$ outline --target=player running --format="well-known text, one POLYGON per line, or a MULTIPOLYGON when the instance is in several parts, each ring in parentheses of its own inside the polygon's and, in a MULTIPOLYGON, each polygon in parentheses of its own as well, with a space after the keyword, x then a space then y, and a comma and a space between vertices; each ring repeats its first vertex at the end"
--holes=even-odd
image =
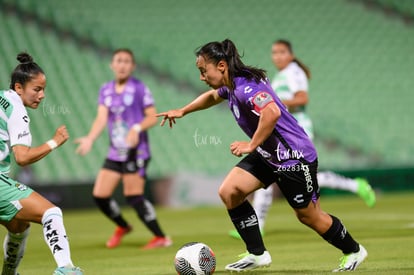
POLYGON ((10 90, 0 91, 0 215, 0 223, 6 227, 8 231, 4 241, 4 258, 2 275, 16 275, 19 264, 25 252, 27 238, 30 230, 30 222, 42 224, 44 238, 52 253, 57 265, 54 275, 83 275, 82 269, 74 266, 71 259, 70 249, 63 221, 62 210, 53 204, 29 187, 9 178, 12 152, 18 165, 23 166, 34 163, 48 155, 53 150, 65 143, 69 137, 66 127, 61 125, 56 131, 52 139, 37 147, 31 147, 32 139, 29 125, 30 120, 25 107, 37 109, 39 105, 45 96, 46 78, 42 69, 35 63, 30 55, 26 53, 19 53, 17 59, 20 63, 11 74, 10 90))
POLYGON ((339 266, 335 271, 353 270, 368 256, 365 248, 354 240, 339 219, 321 210, 319 199, 319 188, 316 175, 317 167, 317 154, 313 144, 303 129, 286 109, 283 104, 273 91, 263 70, 245 65, 241 60, 238 51, 231 40, 226 39, 222 42, 211 42, 196 50, 196 64, 200 72, 200 79, 212 88, 181 109, 172 110, 156 115, 163 117, 161 125, 168 121, 171 128, 177 119, 190 113, 208 108, 227 100, 231 111, 239 126, 252 139, 248 141, 235 141, 230 146, 230 150, 233 155, 240 157, 247 154, 228 174, 219 189, 219 194, 227 209, 231 219, 246 245, 247 252, 242 259, 225 267, 226 270, 240 272, 270 265, 272 261, 269 253, 266 249, 259 229, 257 216, 254 209, 246 198, 251 193, 260 188, 265 188, 276 182, 300 221, 314 230, 327 241, 344 253, 339 266))
MULTIPOLYGON (((286 40, 276 40, 272 46, 272 60, 274 64, 279 71, 274 78, 271 84, 274 91, 305 131, 312 140, 314 136, 312 122, 306 111, 306 106, 309 100, 308 95, 308 79, 310 79, 310 71, 304 64, 295 57, 290 42, 286 40)), ((324 188, 339 189, 355 193, 363 199, 367 206, 372 207, 375 205, 376 199, 375 193, 369 184, 365 179, 359 178, 351 179, 330 171, 317 172, 318 183, 320 187, 324 188)), ((260 229, 263 235, 266 216, 273 200, 273 186, 270 186, 266 189, 259 189, 254 193, 253 206, 258 216, 260 229)), ((231 230, 229 233, 231 237, 240 238, 240 236, 236 230, 231 230)))
POLYGON ((75 140, 79 145, 76 152, 85 156, 91 149, 93 144, 107 125, 111 144, 106 159, 96 179, 93 191, 93 197, 100 210, 117 225, 114 233, 106 243, 107 248, 114 248, 120 245, 122 238, 133 229, 124 218, 116 201, 111 197, 115 189, 122 179, 123 185, 123 192, 129 205, 133 207, 138 216, 154 236, 143 249, 148 249, 171 246, 172 240, 165 236, 158 223, 153 205, 144 197, 144 188, 146 177, 146 168, 150 159, 150 150, 148 136, 146 131, 157 123, 153 97, 148 87, 143 82, 131 76, 136 66, 133 53, 128 49, 119 49, 114 52, 112 59, 111 66, 116 79, 103 85, 99 93, 99 105, 96 117, 87 136, 75 140))

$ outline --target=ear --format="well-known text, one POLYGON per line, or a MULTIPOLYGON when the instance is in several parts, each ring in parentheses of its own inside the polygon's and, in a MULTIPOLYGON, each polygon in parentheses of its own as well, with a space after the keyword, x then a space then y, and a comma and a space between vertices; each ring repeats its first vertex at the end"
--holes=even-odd
POLYGON ((223 60, 222 60, 218 62, 217 65, 217 69, 222 73, 223 73, 227 70, 228 66, 226 62, 223 60))
POLYGON ((14 89, 18 95, 19 95, 23 94, 24 90, 23 85, 20 83, 15 83, 14 88, 14 89))

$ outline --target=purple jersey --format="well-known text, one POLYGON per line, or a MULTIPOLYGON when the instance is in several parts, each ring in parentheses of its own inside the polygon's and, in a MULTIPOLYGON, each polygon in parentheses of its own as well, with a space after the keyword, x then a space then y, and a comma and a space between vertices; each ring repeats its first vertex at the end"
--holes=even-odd
MULTIPOLYGON (((99 104, 108 108, 108 132, 110 140, 110 146, 107 158, 114 161, 126 161, 129 152, 130 152, 125 140, 129 131, 134 124, 139 123, 145 118, 145 108, 149 107, 154 105, 154 101, 151 93, 148 87, 144 85, 141 81, 131 77, 128 80, 122 93, 116 93, 115 88, 115 81, 111 81, 103 85, 100 90, 99 97, 99 104)), ((150 158, 150 150, 147 132, 143 131, 139 135, 139 143, 136 149, 136 153, 137 159, 145 160, 150 158)))
POLYGON ((281 115, 278 120, 272 133, 256 150, 261 155, 271 164, 276 167, 285 169, 295 165, 301 161, 312 162, 317 159, 317 153, 313 144, 301 126, 299 126, 295 118, 289 113, 284 105, 276 95, 267 80, 263 80, 257 83, 253 80, 248 80, 242 77, 234 78, 235 88, 232 92, 227 87, 223 87, 218 90, 218 94, 223 98, 228 100, 228 104, 237 122, 242 130, 251 138, 252 138, 257 128, 259 122, 260 112, 268 103, 275 102, 281 111, 281 115))

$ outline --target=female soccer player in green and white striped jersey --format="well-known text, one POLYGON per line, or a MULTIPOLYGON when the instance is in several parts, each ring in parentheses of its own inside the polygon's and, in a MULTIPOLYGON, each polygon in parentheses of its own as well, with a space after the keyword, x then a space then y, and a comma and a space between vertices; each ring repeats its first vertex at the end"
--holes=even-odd
POLYGON ((0 223, 6 227, 8 231, 4 243, 4 258, 2 275, 16 275, 18 266, 23 256, 30 227, 30 222, 34 222, 42 225, 44 238, 52 253, 57 265, 54 275, 83 275, 82 270, 74 266, 71 259, 69 244, 63 222, 62 211, 57 207, 32 189, 10 178, 9 174, 12 152, 17 163, 22 166, 34 163, 46 156, 54 149, 65 143, 69 137, 65 126, 60 126, 56 131, 52 139, 36 147, 31 147, 32 138, 29 126, 30 120, 25 107, 37 109, 39 105, 45 96, 46 77, 42 69, 35 63, 30 55, 26 53, 21 53, 16 57, 20 63, 11 74, 10 90, 0 91, 0 223))

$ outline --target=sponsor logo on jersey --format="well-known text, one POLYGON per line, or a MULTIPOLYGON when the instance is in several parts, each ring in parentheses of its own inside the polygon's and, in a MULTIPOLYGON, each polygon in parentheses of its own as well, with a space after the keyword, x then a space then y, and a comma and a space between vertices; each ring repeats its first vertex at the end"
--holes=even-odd
POLYGON ((23 121, 25 121, 27 124, 29 121, 29 117, 26 115, 22 117, 23 121))
POLYGON ((10 105, 10 102, 5 98, 4 97, 0 97, 0 106, 3 107, 4 111, 5 109, 5 112, 10 105))
POLYGON ((17 138, 20 139, 25 137, 31 134, 29 133, 31 132, 24 131, 21 133, 19 133, 17 138))
POLYGON ((303 150, 285 149, 281 148, 281 143, 279 142, 275 151, 277 156, 277 158, 279 161, 291 159, 298 159, 304 158, 304 154, 303 150))

